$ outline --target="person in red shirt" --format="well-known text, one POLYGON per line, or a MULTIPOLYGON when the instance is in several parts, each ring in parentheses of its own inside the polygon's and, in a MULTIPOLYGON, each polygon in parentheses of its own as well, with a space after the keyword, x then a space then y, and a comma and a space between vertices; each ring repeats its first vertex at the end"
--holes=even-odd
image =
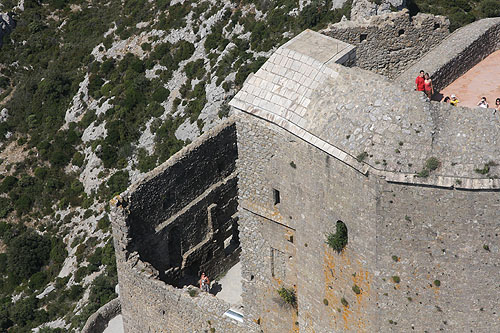
POLYGON ((417 77, 415 81, 416 85, 416 90, 419 91, 425 91, 425 80, 424 76, 425 72, 422 70, 421 70, 418 77, 417 77))

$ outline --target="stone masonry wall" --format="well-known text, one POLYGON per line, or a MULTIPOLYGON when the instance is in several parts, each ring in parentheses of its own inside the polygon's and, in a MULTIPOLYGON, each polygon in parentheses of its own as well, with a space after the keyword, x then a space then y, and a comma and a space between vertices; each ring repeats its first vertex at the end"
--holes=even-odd
POLYGON ((264 332, 339 332, 343 331, 374 332, 376 295, 372 286, 375 273, 376 243, 375 234, 376 204, 374 187, 369 178, 282 129, 274 125, 241 113, 238 122, 238 147, 239 153, 238 168, 240 177, 239 190, 240 237, 242 248, 241 256, 245 311, 247 316, 260 324, 264 332), (325 244, 327 234, 334 231, 338 220, 344 221, 349 230, 349 246, 339 255, 325 244), (277 291, 282 286, 296 289, 298 301, 298 309, 283 306, 277 291), (363 289, 362 294, 356 295, 352 290, 354 283, 363 289), (280 191, 280 203, 275 205, 274 189, 280 191), (342 297, 350 304, 345 307, 341 302, 342 297))
MULTIPOLYGON (((223 128, 218 134, 207 138, 198 145, 194 145, 163 166, 154 170, 146 179, 130 190, 129 213, 126 222, 129 228, 131 241, 128 247, 129 252, 137 251, 142 259, 153 265, 159 272, 161 278, 168 283, 190 282, 191 277, 196 280, 201 271, 205 270, 212 276, 218 275, 237 260, 237 251, 233 251, 235 255, 227 257, 228 244, 224 242, 237 232, 237 224, 234 215, 236 211, 237 182, 234 174, 237 155, 235 124, 223 128)), ((239 244, 233 244, 233 250, 237 250, 239 244)), ((233 243, 237 241, 237 237, 233 237, 233 243)))
POLYGON ((500 18, 488 18, 470 24, 455 31, 442 42, 397 77, 396 81, 400 83, 408 90, 415 90, 415 79, 421 69, 429 73, 433 81, 435 92, 444 88, 461 76, 487 56, 500 48, 500 18))
POLYGON ((252 327, 222 316, 231 306, 207 293, 191 297, 188 288, 179 289, 168 284, 197 284, 200 271, 205 270, 211 278, 228 269, 238 260, 239 243, 235 213, 237 208, 237 184, 234 172, 237 155, 235 123, 229 120, 204 135, 147 175, 121 195, 113 200, 111 216, 116 251, 123 319, 126 332, 204 332, 212 328, 224 332, 252 332, 252 327))
POLYGON ((366 176, 277 126, 238 111, 238 132, 239 208, 242 270, 246 315, 258 323, 264 332, 409 332, 460 331, 489 332, 498 330, 499 315, 495 306, 500 302, 497 276, 500 259, 498 246, 500 199, 498 190, 472 191, 391 183, 376 175, 366 176), (334 231, 337 220, 344 222, 348 229, 348 246, 339 254, 325 245, 326 234, 334 231), (276 290, 282 286, 293 288, 297 292, 298 308, 283 306, 276 290), (275 204, 275 190, 279 191, 280 202, 275 204), (360 287, 360 294, 354 293, 353 286, 360 287))
POLYGON ((367 69, 391 78, 395 77, 445 38, 449 33, 449 22, 445 17, 419 13, 415 17, 410 17, 407 9, 399 12, 373 16, 365 20, 338 22, 319 32, 326 35, 356 46, 356 65, 362 68, 367 69))
POLYGON ((379 219, 377 225, 377 269, 379 273, 377 284, 378 332, 438 332, 500 332, 500 288, 498 277, 500 262, 499 246, 500 242, 500 191, 469 191, 386 184, 380 188, 377 208, 379 219), (393 276, 400 278, 399 283, 395 283, 393 276))

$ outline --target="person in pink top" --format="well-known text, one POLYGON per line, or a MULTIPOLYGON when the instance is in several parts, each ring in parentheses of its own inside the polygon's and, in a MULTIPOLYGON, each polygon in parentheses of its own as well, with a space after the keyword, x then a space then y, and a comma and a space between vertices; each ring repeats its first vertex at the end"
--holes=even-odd
POLYGON ((428 98, 431 99, 431 98, 434 93, 432 82, 432 81, 428 73, 425 73, 424 78, 424 90, 428 98))
POLYGON ((415 82, 416 86, 416 90, 419 91, 423 91, 425 90, 425 86, 424 81, 425 81, 424 76, 425 71, 421 70, 418 77, 416 78, 415 82))

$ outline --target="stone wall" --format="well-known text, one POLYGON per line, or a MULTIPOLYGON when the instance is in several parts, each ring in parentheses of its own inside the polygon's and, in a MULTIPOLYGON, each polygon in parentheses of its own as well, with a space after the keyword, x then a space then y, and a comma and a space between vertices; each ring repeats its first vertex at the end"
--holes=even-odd
POLYGON ((488 18, 472 23, 455 31, 443 41, 401 74, 397 76, 396 81, 400 83, 408 90, 415 90, 415 79, 421 69, 429 73, 433 81, 435 92, 444 88, 461 76, 487 56, 500 48, 500 18, 488 18))
POLYGON ((363 20, 338 22, 319 32, 326 35, 356 46, 356 64, 363 69, 367 69, 391 78, 395 77, 445 38, 449 33, 449 22, 445 17, 419 13, 411 18, 407 10, 375 16, 363 20))
POLYGON ((213 278, 227 270, 238 260, 239 244, 236 215, 237 207, 237 179, 235 173, 235 163, 237 155, 235 122, 227 121, 204 135, 160 166, 149 173, 120 196, 113 199, 111 216, 116 251, 123 319, 126 332, 203 332, 212 328, 225 332, 251 332, 249 326, 223 317, 224 312, 229 309, 230 305, 208 294, 191 297, 187 288, 179 289, 169 284, 180 286, 192 284, 196 285, 202 270, 213 278))
POLYGON ((276 125, 238 111, 238 129, 239 210, 242 250, 241 257, 246 315, 259 324, 264 332, 338 332, 435 331, 439 329, 454 331, 466 329, 481 332, 498 330, 499 315, 495 308, 499 301, 499 286, 495 281, 500 260, 498 244, 500 201, 499 190, 472 191, 391 183, 376 175, 361 173, 276 125), (347 225, 349 238, 347 247, 339 254, 325 244, 327 234, 335 231, 335 223, 340 220, 347 225), (297 292, 298 309, 284 305, 277 293, 280 286, 291 287, 297 292), (279 191, 280 202, 276 203, 275 190, 279 191), (359 286, 359 295, 352 289, 359 286))
POLYGON ((246 312, 255 321, 259 322, 264 332, 337 332, 342 331, 373 332, 376 324, 375 311, 376 294, 371 286, 375 277, 376 247, 376 208, 375 187, 370 179, 357 171, 275 125, 262 121, 257 121, 247 114, 241 114, 238 123, 239 174, 241 239, 242 249, 241 259, 244 291, 243 296, 246 312), (340 255, 334 252, 325 244, 327 234, 334 231, 338 220, 345 222, 349 230, 349 247, 340 255), (283 286, 295 289, 298 297, 298 309, 283 306, 276 290, 283 286), (364 290, 361 295, 355 295, 351 289, 355 283, 364 290), (280 192, 280 202, 275 204, 274 189, 280 192), (342 297, 348 301, 349 307, 341 304, 342 297))
POLYGON ((377 281, 379 332, 397 331, 402 332, 466 332, 500 332, 500 314, 497 307, 500 302, 500 286, 498 282, 498 272, 500 265, 499 238, 500 191, 469 191, 391 184, 385 184, 378 192, 377 253, 377 263, 379 275, 377 281), (396 284, 392 276, 399 276, 400 282, 396 284))
POLYGON ((93 314, 89 317, 86 323, 81 332, 82 333, 101 333, 105 330, 108 325, 109 321, 121 313, 121 306, 119 298, 116 298, 111 301, 107 303, 100 308, 93 314))
POLYGON ((159 272, 161 279, 170 284, 190 282, 197 279, 204 269, 212 278, 236 262, 239 248, 237 233, 236 209, 237 183, 235 172, 235 161, 237 157, 235 124, 224 127, 219 133, 192 146, 150 173, 144 180, 130 189, 129 212, 126 223, 130 231, 131 240, 128 249, 131 253, 136 251, 142 259, 153 265, 159 272))

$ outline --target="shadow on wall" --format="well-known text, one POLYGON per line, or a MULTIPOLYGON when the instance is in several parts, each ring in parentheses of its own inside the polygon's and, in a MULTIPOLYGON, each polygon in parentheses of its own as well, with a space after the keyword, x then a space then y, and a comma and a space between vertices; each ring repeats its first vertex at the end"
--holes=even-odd
POLYGON ((238 192, 235 168, 237 159, 236 128, 233 122, 212 136, 191 145, 163 165, 152 171, 146 182, 138 185, 133 193, 127 220, 130 232, 129 254, 136 251, 142 260, 151 264, 159 273, 159 278, 166 283, 178 287, 186 285, 197 285, 202 272, 214 277, 227 270, 239 260, 240 246, 239 242, 238 223, 236 215, 238 205, 237 198, 238 192))

